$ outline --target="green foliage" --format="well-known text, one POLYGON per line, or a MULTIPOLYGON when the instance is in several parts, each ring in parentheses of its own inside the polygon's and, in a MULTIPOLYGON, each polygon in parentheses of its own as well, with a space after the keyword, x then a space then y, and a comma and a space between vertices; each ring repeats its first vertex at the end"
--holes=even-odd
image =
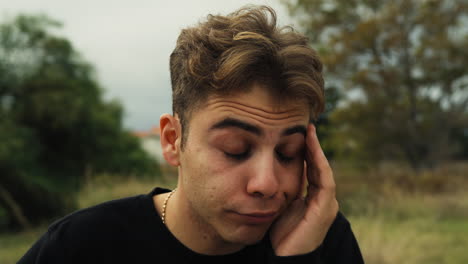
POLYGON ((330 115, 330 143, 338 156, 370 163, 385 160, 405 160, 414 168, 431 167, 446 159, 455 158, 468 158, 466 144, 468 136, 468 57, 468 4, 466 0, 459 1, 379 0, 375 1, 361 0, 286 0, 292 14, 299 18, 312 43, 319 51, 326 67, 326 78, 334 82, 344 96, 340 107, 330 115))
POLYGON ((103 172, 142 175, 158 172, 157 164, 142 150, 137 139, 122 128, 123 109, 120 103, 116 101, 105 102, 102 98, 102 89, 96 81, 92 66, 81 58, 67 39, 50 33, 61 24, 44 16, 29 16, 21 15, 0 25, 0 142, 0 206, 8 216, 9 227, 27 226, 56 215, 61 215, 76 207, 76 193, 85 181, 94 174, 103 172))
POLYGON ((331 143, 330 137, 331 137, 333 129, 330 123, 330 117, 333 112, 336 108, 341 96, 338 89, 332 86, 328 85, 325 89, 326 100, 325 105, 325 111, 319 116, 318 120, 316 120, 315 124, 317 128, 317 133, 319 138, 321 142, 321 146, 328 159, 333 159, 335 156, 335 147, 331 143))

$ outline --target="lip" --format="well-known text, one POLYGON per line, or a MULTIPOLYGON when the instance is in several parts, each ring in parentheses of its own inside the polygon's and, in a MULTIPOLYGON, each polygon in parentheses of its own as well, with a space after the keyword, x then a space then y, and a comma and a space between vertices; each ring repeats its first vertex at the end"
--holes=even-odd
POLYGON ((277 214, 276 210, 271 212, 262 212, 244 213, 232 212, 233 216, 238 220, 246 224, 255 225, 270 223, 274 220, 277 214))

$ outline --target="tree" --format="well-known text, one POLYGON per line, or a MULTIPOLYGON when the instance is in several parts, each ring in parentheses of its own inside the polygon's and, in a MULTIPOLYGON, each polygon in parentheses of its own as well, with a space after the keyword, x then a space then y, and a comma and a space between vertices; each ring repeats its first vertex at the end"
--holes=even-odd
POLYGON ((131 174, 157 173, 156 163, 142 150, 137 139, 124 130, 122 125, 123 111, 121 104, 117 101, 105 102, 102 98, 102 89, 96 80, 92 66, 83 59, 68 40, 51 33, 54 27, 60 27, 59 23, 45 16, 32 16, 21 15, 0 25, 0 139, 2 143, 0 147, 0 211, 6 212, 8 220, 5 224, 11 227, 27 227, 49 217, 63 214, 75 208, 75 193, 92 172, 99 173, 105 172, 131 174))
POLYGON ((348 97, 340 103, 341 107, 329 116, 333 129, 332 143, 342 156, 350 156, 370 162, 385 160, 406 160, 415 169, 433 166, 439 161, 453 157, 463 151, 459 147, 461 141, 466 142, 468 127, 468 48, 468 1, 432 0, 372 0, 291 0, 285 1, 293 15, 299 18, 313 45, 318 48, 326 67, 327 79, 332 79, 348 97), (452 137, 453 132, 463 137, 452 137))
POLYGON ((314 123, 317 129, 317 135, 321 142, 321 146, 328 159, 334 159, 336 155, 335 154, 335 148, 330 139, 332 135, 333 131, 333 127, 330 123, 330 118, 333 112, 334 112, 341 97, 342 96, 337 88, 328 84, 325 88, 325 99, 326 97, 325 106, 325 110, 318 118, 314 123))

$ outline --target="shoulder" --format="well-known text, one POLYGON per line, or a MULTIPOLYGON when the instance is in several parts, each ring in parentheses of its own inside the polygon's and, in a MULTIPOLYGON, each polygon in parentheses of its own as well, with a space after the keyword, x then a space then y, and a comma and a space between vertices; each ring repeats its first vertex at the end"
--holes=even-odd
POLYGON ((338 212, 336 217, 334 221, 331 226, 327 235, 327 238, 334 238, 338 237, 345 232, 346 232, 351 229, 351 225, 349 221, 344 215, 342 212, 338 212))
POLYGON ((141 219, 142 214, 148 215, 147 214, 154 209, 152 202, 152 197, 157 194, 169 191, 162 188, 156 187, 149 193, 109 201, 90 207, 79 210, 57 220, 49 226, 49 232, 67 226, 79 226, 83 225, 87 228, 97 225, 98 226, 103 224, 107 227, 110 223, 115 224, 128 224, 129 222, 141 219), (89 224, 93 224, 90 227, 89 224))
POLYGON ((338 212, 337 216, 334 221, 327 234, 322 246, 323 253, 323 257, 328 260, 329 263, 363 263, 362 256, 356 239, 353 233, 350 222, 348 220, 341 212, 338 212))
MULTIPOLYGON (((136 219, 142 219, 141 215, 145 213, 145 195, 131 197, 107 202, 91 207, 74 212, 58 220, 51 224, 47 231, 28 251, 21 259, 18 263, 104 263, 100 260, 108 259, 108 257, 117 254, 109 254, 112 252, 118 252, 120 248, 125 246, 122 242, 132 233, 129 227, 131 225, 135 226, 136 219)), ((136 226, 142 226, 137 223, 136 226)))
POLYGON ((52 249, 56 249, 60 248, 67 259, 72 259, 86 261, 91 261, 88 258, 98 259, 106 256, 123 254, 124 250, 128 243, 135 240, 134 238, 139 232, 139 227, 143 228, 141 223, 145 218, 141 216, 146 213, 143 204, 144 195, 136 196, 107 202, 88 208, 77 211, 58 220, 51 225, 46 234, 48 244, 43 245, 52 249))
POLYGON ((160 221, 159 216, 155 210, 152 197, 157 194, 169 191, 161 188, 156 188, 148 194, 114 200, 74 212, 52 223, 47 231, 26 253, 18 263, 111 263, 135 263, 136 259, 144 260, 153 253, 155 242, 161 240, 156 238, 160 236, 164 226, 160 221))
POLYGON ((87 230, 98 227, 108 227, 111 225, 117 225, 130 219, 127 219, 138 213, 141 201, 144 199, 144 195, 138 195, 140 196, 135 196, 106 202, 87 208, 76 211, 56 221, 49 226, 48 232, 55 232, 66 227, 69 230, 75 228, 82 228, 87 230))

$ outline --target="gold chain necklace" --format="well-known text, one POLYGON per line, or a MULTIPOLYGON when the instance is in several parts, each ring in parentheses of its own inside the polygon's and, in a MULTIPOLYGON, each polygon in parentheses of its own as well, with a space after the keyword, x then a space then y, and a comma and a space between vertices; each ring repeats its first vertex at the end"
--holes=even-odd
POLYGON ((176 190, 177 189, 175 189, 171 191, 164 201, 163 206, 161 219, 163 224, 165 224, 165 220, 166 210, 167 203, 169 199, 173 194, 176 190))

